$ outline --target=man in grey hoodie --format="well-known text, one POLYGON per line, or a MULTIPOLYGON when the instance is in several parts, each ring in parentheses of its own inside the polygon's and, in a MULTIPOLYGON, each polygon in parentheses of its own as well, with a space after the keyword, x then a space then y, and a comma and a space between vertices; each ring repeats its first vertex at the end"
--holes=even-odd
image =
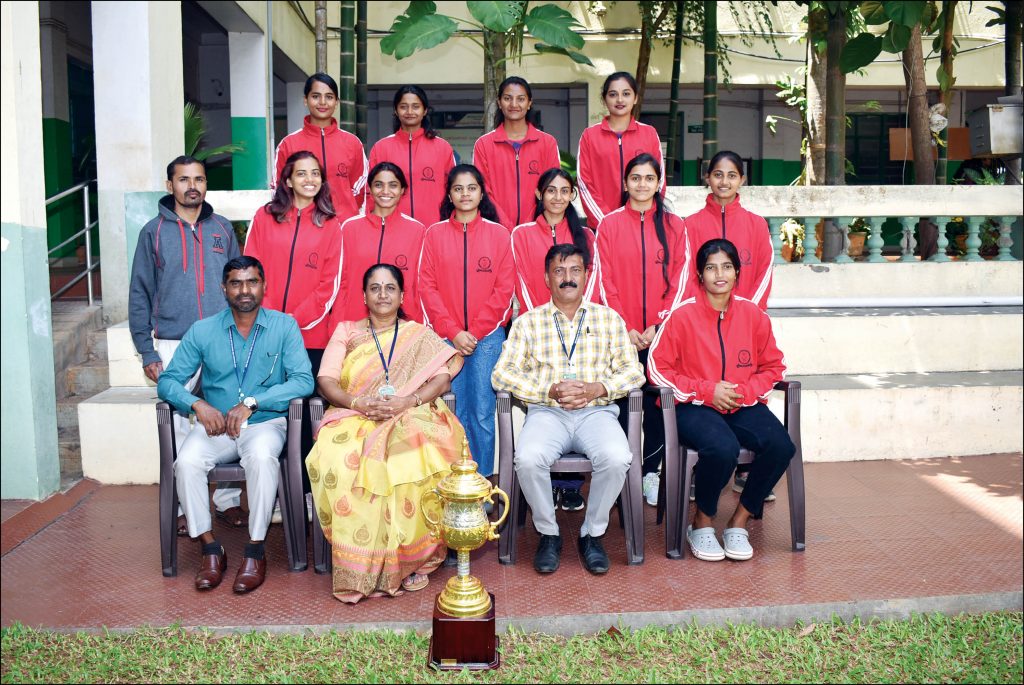
MULTIPOLYGON (((179 156, 168 165, 166 188, 169 194, 158 201, 158 215, 146 224, 141 231, 133 260, 129 296, 129 328, 137 351, 141 356, 145 375, 155 383, 171 359, 183 336, 194 322, 218 313, 226 307, 220 284, 224 264, 241 255, 232 226, 227 219, 214 213, 212 207, 205 201, 207 182, 204 163, 192 157, 179 156)), ((246 514, 240 507, 241 490, 232 483, 231 487, 217 488, 213 497, 218 517, 237 528, 246 524, 246 514)), ((188 419, 175 415, 176 444, 180 447, 190 428, 188 419)), ((178 534, 183 535, 184 524, 179 510, 178 534)), ((189 389, 195 386, 199 374, 189 382, 189 389)))

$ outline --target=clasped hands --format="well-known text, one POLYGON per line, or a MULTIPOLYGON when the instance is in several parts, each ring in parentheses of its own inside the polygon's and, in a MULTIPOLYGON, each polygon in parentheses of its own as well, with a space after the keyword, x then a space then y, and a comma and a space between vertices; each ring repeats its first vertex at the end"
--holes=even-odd
POLYGON ((381 422, 389 420, 416 405, 416 400, 410 396, 401 396, 395 395, 375 398, 367 395, 361 395, 353 399, 350 408, 361 413, 367 418, 375 422, 381 422))
POLYGON ((212 437, 221 435, 226 433, 230 438, 238 438, 243 424, 254 412, 240 403, 231 408, 226 415, 215 408, 204 400, 199 400, 191 406, 197 419, 204 427, 208 435, 212 437))
POLYGON ((738 409, 742 406, 740 402, 743 399, 743 395, 734 391, 739 385, 722 380, 716 383, 712 402, 712 406, 723 413, 738 409))
POLYGON ((631 343, 639 350, 647 350, 652 343, 657 331, 656 326, 651 324, 643 333, 641 333, 632 328, 627 332, 631 343))
POLYGON ((585 407, 592 401, 604 395, 606 391, 602 383, 588 383, 578 380, 565 380, 552 384, 549 389, 548 397, 557 401, 560 407, 567 410, 580 409, 585 407))

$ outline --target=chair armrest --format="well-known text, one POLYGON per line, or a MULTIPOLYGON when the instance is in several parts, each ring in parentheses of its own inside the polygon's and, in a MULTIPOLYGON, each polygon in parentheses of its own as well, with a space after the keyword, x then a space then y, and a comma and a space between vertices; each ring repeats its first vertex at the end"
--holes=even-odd
POLYGON ((453 392, 449 391, 444 393, 441 397, 447 407, 452 413, 456 413, 456 409, 457 401, 456 396, 453 392))
POLYGON ((325 403, 322 397, 315 395, 308 399, 308 409, 313 433, 316 434, 322 421, 325 410, 325 403))

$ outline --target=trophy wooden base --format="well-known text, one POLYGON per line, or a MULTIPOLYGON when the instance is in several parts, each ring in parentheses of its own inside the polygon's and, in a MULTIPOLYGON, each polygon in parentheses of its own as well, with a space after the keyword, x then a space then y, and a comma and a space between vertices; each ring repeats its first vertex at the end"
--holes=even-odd
POLYGON ((433 617, 433 628, 428 657, 429 665, 438 670, 490 670, 500 667, 500 658, 498 651, 499 639, 496 634, 495 623, 494 594, 489 593, 491 600, 491 608, 486 614, 478 617, 460 618, 449 616, 440 611, 435 601, 433 617))

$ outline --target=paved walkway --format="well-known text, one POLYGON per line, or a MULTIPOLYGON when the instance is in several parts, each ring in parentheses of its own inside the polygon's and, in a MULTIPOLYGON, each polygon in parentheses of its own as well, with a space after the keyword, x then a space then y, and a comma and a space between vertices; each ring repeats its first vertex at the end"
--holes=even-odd
MULTIPOLYGON (((521 538, 519 564, 498 565, 495 543, 473 554, 472 570, 495 595, 500 629, 512 624, 528 630, 567 633, 597 630, 613 625, 666 625, 690 621, 753 621, 778 625, 830 616, 901 616, 910 611, 1022 609, 1022 455, 1011 454, 895 462, 859 462, 807 465, 807 550, 791 553, 786 488, 780 483, 778 502, 767 505, 765 518, 751 527, 755 558, 748 562, 671 561, 664 556, 663 528, 655 524, 654 509, 646 507, 646 563, 626 567, 623 536, 614 516, 605 542, 614 566, 606 576, 593 577, 583 569, 574 544, 583 513, 558 513, 566 539, 561 568, 554 576, 539 577, 530 564, 537 537, 530 526, 521 538)), ((235 596, 229 585, 239 562, 245 533, 214 524, 230 557, 227 581, 212 593, 196 593, 191 582, 200 554, 194 542, 181 540, 178 577, 161 576, 157 532, 157 490, 155 486, 102 486, 84 480, 69 491, 41 503, 5 501, 2 507, 2 622, 65 629, 125 628, 177 624, 224 630, 258 627, 274 630, 337 627, 429 629, 432 601, 453 569, 438 570, 425 591, 346 605, 331 598, 329 576, 287 572, 281 528, 273 526, 268 538, 269 573, 266 584, 252 595, 235 596)), ((719 528, 733 508, 736 496, 728 489, 722 494, 719 528)))

